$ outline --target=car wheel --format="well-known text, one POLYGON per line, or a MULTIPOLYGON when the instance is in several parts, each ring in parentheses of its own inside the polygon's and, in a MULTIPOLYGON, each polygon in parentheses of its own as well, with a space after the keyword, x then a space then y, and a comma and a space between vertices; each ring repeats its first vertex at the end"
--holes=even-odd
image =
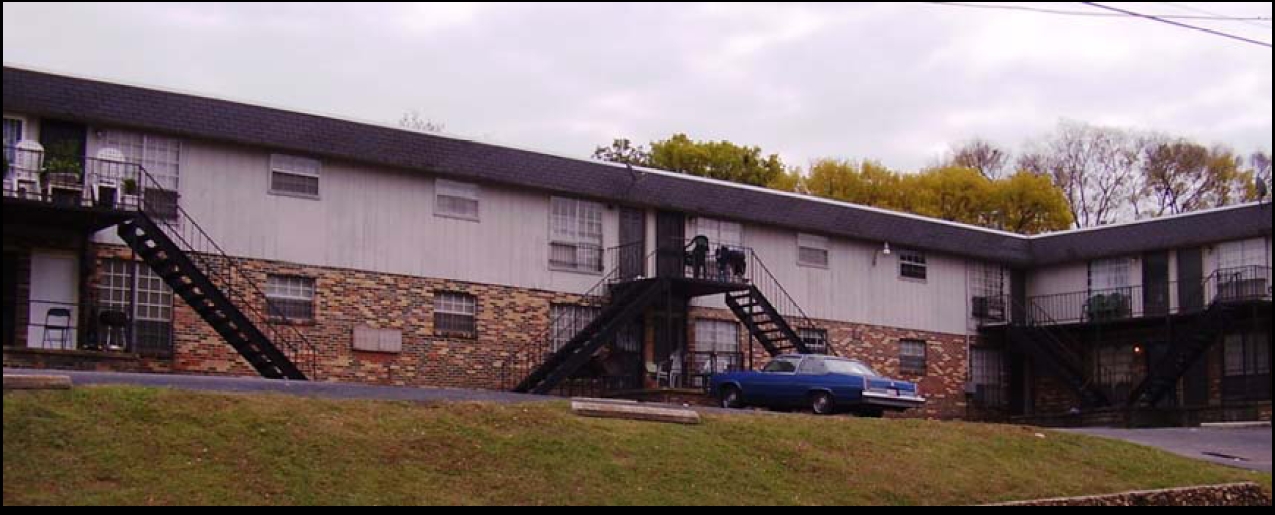
POLYGON ((811 408, 814 414, 819 415, 831 415, 834 411, 834 405, 832 397, 828 392, 816 392, 810 396, 811 408))
POLYGON ((722 389, 720 396, 720 406, 725 409, 739 409, 743 407, 742 394, 740 390, 734 386, 727 386, 722 389))

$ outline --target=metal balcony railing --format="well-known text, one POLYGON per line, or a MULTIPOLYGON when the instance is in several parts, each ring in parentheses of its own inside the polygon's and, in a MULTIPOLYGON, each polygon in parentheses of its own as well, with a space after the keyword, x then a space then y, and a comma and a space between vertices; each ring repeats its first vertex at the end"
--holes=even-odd
POLYGON ((1117 288, 1099 289, 1029 297, 1029 324, 1036 325, 1043 321, 1036 315, 1047 314, 1050 321, 1057 324, 1098 323, 1201 312, 1215 302, 1241 302, 1271 299, 1270 268, 1261 266, 1242 266, 1217 270, 1199 282, 1163 282, 1117 288))
POLYGON ((170 212, 176 203, 175 193, 144 180, 141 166, 122 159, 87 157, 78 155, 60 156, 43 151, 5 146, 4 151, 5 160, 3 188, 3 197, 48 203, 60 206, 135 211, 147 206, 154 212, 170 212))

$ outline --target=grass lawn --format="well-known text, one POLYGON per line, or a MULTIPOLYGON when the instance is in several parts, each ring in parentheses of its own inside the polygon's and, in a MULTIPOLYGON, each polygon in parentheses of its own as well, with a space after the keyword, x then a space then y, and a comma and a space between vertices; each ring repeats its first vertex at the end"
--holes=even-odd
POLYGON ((965 504, 1253 480, 1270 489, 1270 476, 1211 465, 1128 444, 1053 432, 1040 439, 1031 428, 977 424, 791 416, 709 416, 702 426, 679 426, 574 417, 563 403, 509 406, 316 400, 279 395, 236 395, 125 387, 87 387, 70 391, 5 393, 3 397, 3 501, 5 505, 48 504, 704 504, 965 504))

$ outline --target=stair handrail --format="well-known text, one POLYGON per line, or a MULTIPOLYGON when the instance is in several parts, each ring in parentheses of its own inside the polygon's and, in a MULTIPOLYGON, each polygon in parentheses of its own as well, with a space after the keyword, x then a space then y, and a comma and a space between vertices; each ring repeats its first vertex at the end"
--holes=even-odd
MULTIPOLYGON (((758 287, 771 303, 772 307, 784 318, 796 318, 799 324, 796 328, 790 323, 788 324, 797 334, 800 339, 800 329, 821 329, 822 326, 815 324, 812 320, 765 264, 754 250, 749 247, 750 258, 754 265, 749 271, 749 280, 754 287, 758 287), (779 293, 776 297, 795 313, 787 312, 770 299, 771 295, 759 285, 759 279, 765 279, 772 292, 779 293), (759 269, 761 274, 756 273, 759 269)), ((839 355, 830 338, 826 338, 824 347, 827 354, 833 356, 839 355)))
MULTIPOLYGON (((551 347, 556 335, 555 328, 568 314, 564 313, 556 317, 550 317, 546 328, 535 336, 528 339, 516 348, 502 364, 501 389, 508 390, 517 385, 538 366, 546 360, 551 353, 546 350, 551 347)), ((639 241, 607 248, 603 250, 603 264, 610 263, 606 256, 614 256, 615 260, 609 271, 605 271, 600 279, 582 294, 569 294, 580 298, 571 305, 587 307, 600 307, 605 304, 607 297, 610 293, 609 287, 622 281, 623 264, 625 250, 639 247, 645 250, 645 242, 639 241)), ((651 278, 652 261, 657 252, 651 252, 642 258, 640 278, 651 278)), ((579 333, 589 321, 580 321, 581 326, 573 329, 579 333)), ((637 279, 640 277, 630 277, 626 279, 637 279)))
MULTIPOLYGON (((1265 292, 1263 297, 1270 297, 1270 268, 1258 265, 1247 265, 1238 267, 1218 268, 1200 281, 1193 293, 1198 294, 1202 304, 1198 310, 1192 312, 1207 313, 1228 300, 1221 293, 1221 284, 1220 279, 1225 276, 1245 278, 1249 277, 1263 280, 1265 292), (1255 272, 1250 276, 1246 275, 1247 272, 1255 272)), ((1156 373, 1165 369, 1163 363, 1173 363, 1175 356, 1171 354, 1167 354, 1156 361, 1146 377, 1133 389, 1127 403, 1131 407, 1142 403, 1152 385, 1156 373)), ((1179 307, 1185 313, 1185 308, 1179 307)))
MULTIPOLYGON (((1075 366, 1080 367, 1076 371, 1084 381, 1081 385, 1082 390, 1101 386, 1099 379, 1104 376, 1107 368, 1096 360, 1088 362, 1052 328, 1061 325, 1044 309, 1033 300, 1029 299, 1025 305, 1015 300, 1010 296, 1008 300, 1011 308, 1021 308, 1026 320, 1019 321, 1010 316, 1011 325, 1019 325, 1035 328, 1053 340, 1057 349, 1064 353, 1064 359, 1070 360, 1075 366)), ((1106 399, 1109 404, 1111 399, 1106 399)))
MULTIPOLYGON (((244 312, 258 329, 268 334, 272 343, 281 344, 289 350, 291 355, 306 359, 301 363, 293 363, 307 368, 307 377, 314 380, 317 369, 318 352, 315 347, 284 313, 280 312, 275 316, 264 315, 258 310, 253 301, 259 299, 268 303, 264 292, 252 281, 245 278, 251 277, 198 223, 179 203, 174 202, 176 228, 173 220, 162 219, 158 221, 147 212, 148 203, 145 199, 146 186, 142 185, 137 192, 143 201, 137 203, 136 212, 164 232, 171 239, 185 246, 182 250, 187 253, 193 262, 197 261, 202 264, 200 272, 212 279, 217 278, 225 294, 231 298, 237 308, 244 312), (192 238, 197 237, 209 247, 202 251, 189 239, 181 227, 187 225, 193 229, 192 238), (217 260, 224 262, 224 270, 208 260, 208 253, 214 253, 217 260), (245 294, 236 288, 241 282, 256 299, 247 299, 245 294), (296 338, 295 342, 281 337, 280 327, 296 338), (245 280, 236 281, 236 274, 245 280)), ((163 185, 139 163, 138 166, 139 175, 148 184, 161 191, 173 191, 163 185)))

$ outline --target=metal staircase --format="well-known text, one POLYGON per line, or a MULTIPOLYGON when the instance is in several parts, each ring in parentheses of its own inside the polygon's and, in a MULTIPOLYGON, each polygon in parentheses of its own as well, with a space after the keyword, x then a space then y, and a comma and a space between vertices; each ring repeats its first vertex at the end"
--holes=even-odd
POLYGON ((771 357, 783 354, 835 354, 833 347, 828 345, 821 349, 811 349, 797 332, 799 328, 814 329, 818 327, 806 314, 755 253, 748 249, 750 263, 747 289, 725 293, 726 304, 735 315, 771 357))
POLYGON ((1086 363, 1076 349, 1080 348, 1078 343, 1056 328, 1057 324, 1048 314, 1033 303, 1030 307, 1026 320, 1016 320, 1006 328, 1006 335, 1010 344, 1028 356, 1032 362, 1066 384, 1080 399, 1084 407, 1091 408, 1107 407, 1112 404, 1110 398, 1095 382, 1095 378, 1086 372, 1086 363))
POLYGON ((584 365, 604 346, 612 342, 622 328, 631 323, 669 289, 668 279, 644 279, 620 286, 613 292, 614 297, 597 316, 567 342, 556 350, 515 388, 514 392, 541 394, 551 393, 560 383, 569 378, 584 365))
MULTIPOLYGON (((256 286, 258 279, 245 271, 215 243, 184 210, 171 204, 165 205, 162 213, 143 199, 135 215, 118 226, 117 233, 157 275, 203 319, 263 377, 302 380, 314 378, 317 354, 310 342, 280 313, 264 314, 255 304, 265 302, 265 294, 256 286)), ((142 181, 155 181, 142 170, 142 181)))
POLYGON ((1197 298, 1208 299, 1208 304, 1186 331, 1176 332, 1170 342, 1168 352, 1153 364, 1146 377, 1132 392, 1129 398, 1129 407, 1153 407, 1168 395, 1173 394, 1179 381, 1206 352, 1211 346, 1220 341, 1225 332, 1234 325, 1236 306, 1255 301, 1270 301, 1269 269, 1262 267, 1241 267, 1216 271, 1200 284, 1197 298))

